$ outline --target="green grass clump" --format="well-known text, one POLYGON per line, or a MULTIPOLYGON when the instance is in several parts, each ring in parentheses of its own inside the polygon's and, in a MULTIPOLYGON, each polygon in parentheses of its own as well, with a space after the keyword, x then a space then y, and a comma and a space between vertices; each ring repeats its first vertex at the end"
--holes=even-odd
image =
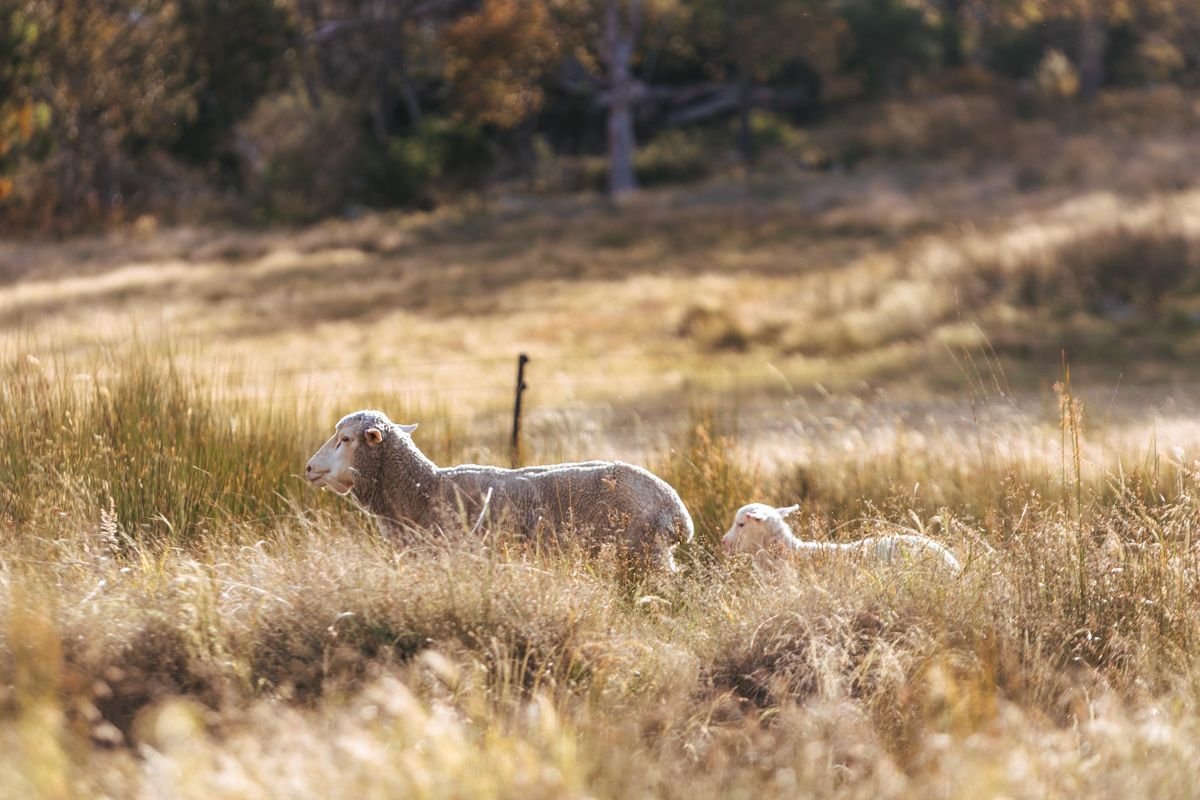
POLYGON ((0 474, 5 475, 0 503, 0 518, 18 526, 42 522, 56 514, 76 514, 91 520, 105 512, 110 526, 128 536, 186 541, 218 522, 267 518, 286 510, 305 457, 298 421, 274 410, 246 403, 216 402, 215 395, 198 380, 174 369, 169 358, 145 354, 108 365, 107 376, 72 376, 28 358, 5 364, 0 381, 0 474))

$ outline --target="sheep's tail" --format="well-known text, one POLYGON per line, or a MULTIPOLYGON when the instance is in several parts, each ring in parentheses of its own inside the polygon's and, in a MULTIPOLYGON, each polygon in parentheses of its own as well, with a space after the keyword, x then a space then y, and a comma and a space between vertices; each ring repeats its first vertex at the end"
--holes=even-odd
POLYGON ((695 531, 694 523, 685 506, 679 500, 678 509, 665 516, 665 529, 675 534, 664 543, 660 541, 659 548, 665 544, 665 549, 660 549, 659 554, 664 569, 669 573, 677 573, 681 571, 675 559, 676 550, 680 544, 690 543, 694 541, 695 531), (679 534, 681 520, 684 533, 682 540, 678 541, 673 541, 679 534))
POLYGON ((943 547, 941 555, 946 566, 955 574, 961 574, 963 568, 957 557, 947 548, 943 547))
POLYGON ((695 526, 690 514, 681 502, 680 507, 686 533, 684 542, 689 543, 693 542, 695 537, 695 526))

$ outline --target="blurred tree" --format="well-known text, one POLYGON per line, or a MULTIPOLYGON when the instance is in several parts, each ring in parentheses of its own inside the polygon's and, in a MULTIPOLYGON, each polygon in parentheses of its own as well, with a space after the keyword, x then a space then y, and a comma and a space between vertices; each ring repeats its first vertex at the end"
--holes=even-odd
POLYGON ((1085 99, 1093 97, 1107 82, 1108 52, 1112 31, 1119 26, 1129 26, 1137 38, 1155 31, 1186 30, 1186 21, 1196 16, 1197 0, 992 0, 997 17, 1005 24, 1016 27, 1057 23, 1069 25, 1074 32, 1074 45, 1065 49, 1072 53, 1079 76, 1079 95, 1085 99))
POLYGON ((1108 61, 1120 74, 1113 76, 1135 83, 1180 81, 1187 81, 1189 69, 1194 75, 1200 67, 1200 3, 1193 0, 1154 0, 1133 5, 1127 22, 1118 33, 1125 33, 1130 50, 1123 65, 1119 56, 1108 61))
POLYGON ((634 162, 636 143, 633 114, 637 88, 632 72, 635 45, 642 22, 642 0, 607 0, 605 5, 601 57, 606 69, 607 133, 609 162, 608 189, 610 196, 619 197, 637 190, 637 183, 634 162))
POLYGON ((38 128, 44 125, 46 108, 44 104, 35 104, 32 87, 38 72, 36 57, 38 30, 36 24, 20 8, 9 6, 0 9, 0 203, 11 194, 14 187, 13 172, 33 139, 38 128))
POLYGON ((1184 58, 1184 63, 1193 73, 1192 82, 1196 83, 1196 74, 1200 72, 1200 3, 1192 2, 1188 0, 1179 0, 1176 13, 1170 16, 1163 27, 1169 40, 1173 42, 1184 58))
POLYGON ((929 14, 929 8, 907 0, 839 0, 839 14, 847 25, 849 42, 843 68, 850 77, 857 79, 866 94, 892 93, 906 89, 915 77, 928 73, 940 64, 942 47, 941 34, 937 27, 936 15, 929 14))
POLYGON ((708 72, 721 81, 731 80, 738 118, 737 149, 743 161, 751 164, 756 153, 751 122, 753 109, 769 98, 782 105, 813 104, 819 99, 802 90, 791 92, 792 103, 783 102, 786 93, 762 90, 788 71, 816 76, 820 92, 836 96, 840 90, 837 74, 846 25, 836 14, 836 0, 692 0, 694 15, 693 34, 716 45, 708 72))
POLYGON ((567 56, 562 80, 576 93, 589 94, 596 97, 605 110, 608 165, 607 185, 610 196, 619 197, 636 191, 638 187, 634 163, 636 148, 635 110, 652 94, 635 72, 644 57, 646 37, 662 37, 686 16, 686 8, 677 0, 554 0, 551 6, 556 27, 563 43, 563 51, 567 56))
POLYGON ((933 17, 939 34, 940 44, 940 65, 951 70, 967 67, 986 68, 987 53, 985 38, 986 31, 994 22, 995 6, 1010 0, 922 0, 927 13, 933 17))
POLYGON ((479 4, 468 0, 295 0, 300 25, 307 44, 306 74, 312 100, 319 102, 318 85, 357 100, 366 113, 376 144, 385 148, 390 135, 404 125, 415 129, 423 120, 422 98, 433 96, 443 88, 444 74, 441 29, 479 4), (402 123, 396 116, 401 107, 405 113, 402 123))
POLYGON ((560 43, 553 26, 545 0, 484 0, 480 8, 450 23, 443 34, 445 50, 445 76, 456 112, 466 119, 504 129, 512 128, 541 109, 544 99, 543 82, 546 69, 561 58, 560 43))
POLYGON ((17 20, 24 33, 25 55, 32 63, 18 78, 23 85, 16 94, 33 110, 41 108, 49 144, 44 152, 27 154, 26 161, 36 160, 39 168, 26 170, 28 184, 12 188, 27 221, 61 225, 97 223, 121 216, 129 201, 141 199, 145 191, 130 160, 173 137, 177 126, 194 118, 193 88, 187 77, 188 52, 178 22, 178 6, 171 0, 45 0, 29 1, 7 21, 17 20))
POLYGON ((7 225, 71 227, 117 219, 172 191, 174 178, 196 179, 164 154, 207 166, 222 162, 234 129, 267 94, 275 101, 251 127, 271 158, 258 158, 259 195, 273 197, 278 217, 329 214, 362 200, 422 205, 487 177, 501 147, 513 152, 537 138, 553 147, 570 138, 580 152, 598 152, 603 128, 609 154, 608 189, 615 197, 636 190, 635 155, 637 136, 736 115, 739 153, 748 162, 756 155, 751 113, 758 108, 796 112, 828 99, 851 100, 911 88, 943 67, 984 64, 1003 75, 1055 85, 1054 91, 1092 95, 1106 83, 1194 82, 1200 67, 1200 0, 10 0, 0 3, 0 200, 7 225), (290 212, 284 199, 320 182, 330 202, 290 212), (296 74, 304 85, 280 92, 296 74), (335 158, 324 144, 338 138, 335 158))
POLYGON ((176 154, 195 162, 208 162, 228 147, 228 137, 234 125, 248 115, 260 97, 285 85, 287 80, 287 55, 294 42, 295 29, 287 11, 274 0, 178 0, 178 22, 185 40, 181 43, 188 53, 186 77, 194 91, 196 110, 193 118, 177 130, 172 149, 176 154))
POLYGON ((934 0, 934 7, 938 13, 941 36, 941 60, 944 67, 955 69, 966 65, 965 10, 969 0, 934 0))

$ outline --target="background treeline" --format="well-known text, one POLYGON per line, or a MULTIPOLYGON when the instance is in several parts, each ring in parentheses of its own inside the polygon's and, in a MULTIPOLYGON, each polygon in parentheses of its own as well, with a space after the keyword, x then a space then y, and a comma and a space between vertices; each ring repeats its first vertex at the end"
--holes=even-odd
POLYGON ((1006 116, 1052 114, 1112 88, 1154 86, 1187 89, 1200 80, 1200 4, 1193 0, 9 0, 0 6, 0 229, 10 233, 70 232, 130 221, 145 213, 169 220, 219 218, 261 222, 300 222, 368 206, 424 207, 491 182, 521 180, 532 189, 632 191, 642 184, 690 179, 786 145, 809 168, 843 166, 864 155, 869 136, 841 149, 803 148, 803 129, 815 122, 850 118, 871 102, 908 103, 949 95, 992 98, 1006 116))

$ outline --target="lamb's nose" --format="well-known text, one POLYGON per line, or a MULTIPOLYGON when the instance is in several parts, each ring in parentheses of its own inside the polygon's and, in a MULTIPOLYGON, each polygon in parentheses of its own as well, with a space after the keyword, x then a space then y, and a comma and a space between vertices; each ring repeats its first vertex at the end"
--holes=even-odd
POLYGON ((306 472, 307 474, 311 474, 313 469, 312 465, 309 463, 306 467, 306 472))

